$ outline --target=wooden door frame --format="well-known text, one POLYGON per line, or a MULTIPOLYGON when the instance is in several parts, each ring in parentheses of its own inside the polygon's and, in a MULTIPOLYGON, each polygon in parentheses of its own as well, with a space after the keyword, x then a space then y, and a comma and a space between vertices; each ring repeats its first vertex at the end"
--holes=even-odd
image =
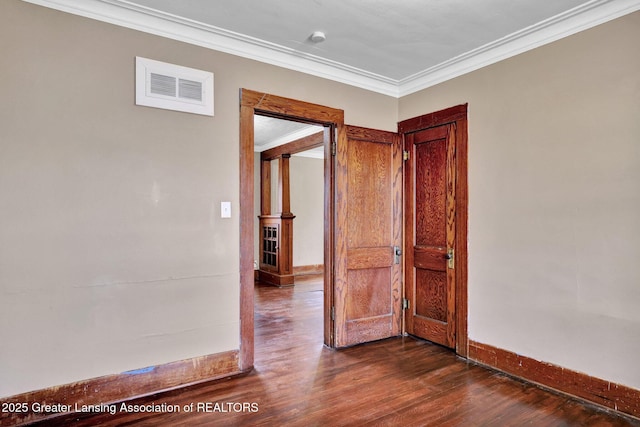
POLYGON ((455 264, 456 296, 456 339, 455 350, 457 354, 463 357, 468 357, 468 329, 467 325, 468 313, 468 300, 467 289, 468 273, 467 269, 468 257, 467 237, 468 233, 468 125, 467 118, 468 104, 463 104, 421 116, 405 120, 398 123, 398 131, 404 140, 406 134, 415 132, 438 126, 454 123, 456 131, 455 137, 456 143, 456 186, 455 190, 456 198, 455 264))
POLYGON ((334 347, 333 336, 334 325, 329 314, 333 301, 334 229, 335 225, 334 214, 334 178, 335 158, 331 153, 331 144, 336 134, 339 141, 344 140, 346 136, 344 125, 344 111, 319 105, 250 90, 242 88, 240 92, 240 178, 240 219, 240 335, 239 368, 244 371, 252 369, 254 362, 254 196, 254 113, 284 119, 319 124, 325 126, 324 135, 325 158, 324 177, 324 344, 330 347, 334 347))

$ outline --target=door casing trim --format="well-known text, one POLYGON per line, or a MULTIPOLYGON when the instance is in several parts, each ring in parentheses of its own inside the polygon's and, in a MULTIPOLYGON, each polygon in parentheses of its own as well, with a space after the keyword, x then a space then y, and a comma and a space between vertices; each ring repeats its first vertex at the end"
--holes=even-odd
POLYGON ((254 135, 253 117, 255 113, 273 117, 318 124, 325 126, 324 137, 325 156, 324 213, 324 251, 325 255, 324 272, 324 344, 330 347, 334 347, 333 336, 334 325, 329 314, 333 304, 334 226, 334 177, 335 159, 331 154, 331 144, 334 134, 339 138, 344 138, 344 111, 328 107, 242 88, 240 92, 240 139, 239 143, 240 155, 240 210, 240 337, 239 368, 244 371, 252 370, 254 362, 254 272, 253 268, 254 248, 254 159, 253 155, 254 135))

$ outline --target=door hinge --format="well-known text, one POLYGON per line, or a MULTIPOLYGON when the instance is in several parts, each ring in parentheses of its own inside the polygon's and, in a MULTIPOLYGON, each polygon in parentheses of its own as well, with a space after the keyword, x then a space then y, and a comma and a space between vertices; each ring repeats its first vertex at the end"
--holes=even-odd
POLYGON ((330 316, 332 321, 335 321, 335 306, 332 306, 331 309, 330 316))
POLYGON ((332 156, 336 156, 337 151, 338 131, 337 127, 333 127, 332 137, 331 146, 331 154, 332 156))
POLYGON ((404 150, 403 153, 403 160, 406 161, 410 159, 410 152, 406 150, 404 150))
POLYGON ((402 309, 404 310, 408 310, 410 307, 410 301, 408 299, 404 298, 403 297, 402 304, 402 309))

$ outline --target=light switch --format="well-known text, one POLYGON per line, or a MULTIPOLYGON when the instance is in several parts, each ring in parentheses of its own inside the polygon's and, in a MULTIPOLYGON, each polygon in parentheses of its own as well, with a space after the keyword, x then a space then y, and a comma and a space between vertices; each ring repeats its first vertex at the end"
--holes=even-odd
POLYGON ((221 202, 221 218, 231 218, 231 202, 226 201, 222 201, 224 202, 221 202))

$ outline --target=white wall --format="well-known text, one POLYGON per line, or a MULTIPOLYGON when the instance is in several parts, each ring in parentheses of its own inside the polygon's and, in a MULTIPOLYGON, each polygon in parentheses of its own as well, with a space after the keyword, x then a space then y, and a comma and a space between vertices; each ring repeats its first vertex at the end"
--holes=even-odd
POLYGON ((293 267, 324 264, 324 159, 320 159, 297 156, 292 156, 290 160, 290 176, 291 206, 292 213, 297 216, 294 220, 293 259, 293 267))
POLYGON ((350 123, 395 129, 398 100, 283 69, 40 7, 16 0, 2 0, 0 8, 0 251, 0 397, 163 363, 236 349, 239 345, 239 89, 243 87, 341 109, 350 123), (215 73, 215 118, 134 106, 134 62, 136 55, 215 73), (220 201, 232 201, 232 219, 220 219, 220 201))
POLYGON ((469 339, 640 389, 640 227, 640 57, 636 41, 640 39, 640 13, 636 13, 401 99, 399 114, 401 120, 462 103, 469 102, 469 339))

